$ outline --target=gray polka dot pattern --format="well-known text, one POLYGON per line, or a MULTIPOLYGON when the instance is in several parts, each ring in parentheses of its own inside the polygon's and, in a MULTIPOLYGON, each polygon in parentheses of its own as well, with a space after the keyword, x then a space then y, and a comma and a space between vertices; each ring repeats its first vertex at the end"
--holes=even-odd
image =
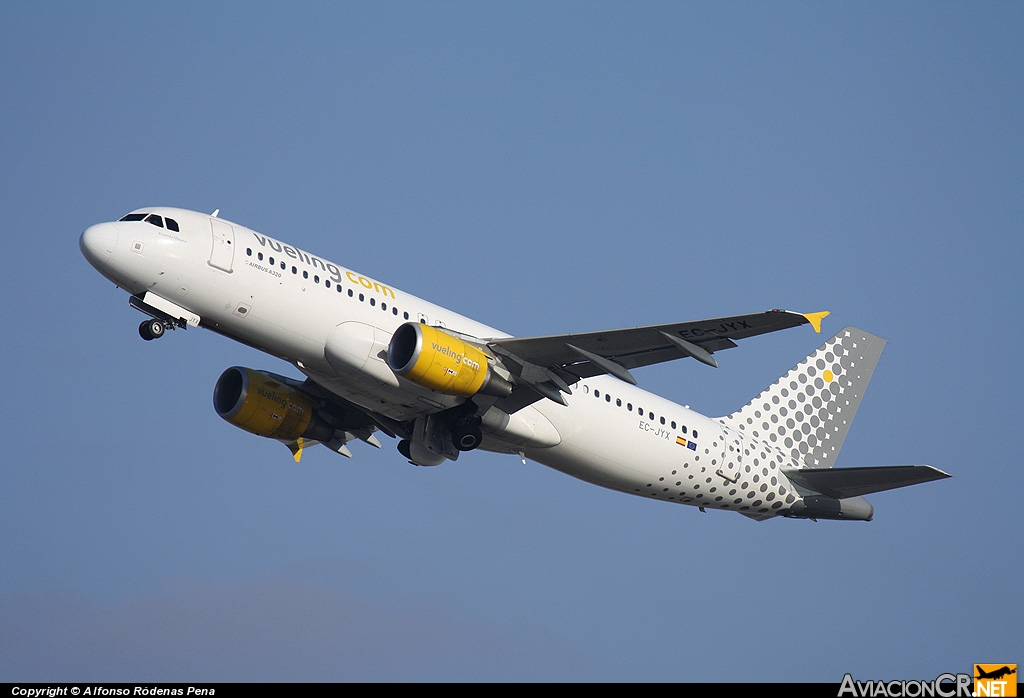
POLYGON ((881 338, 854 327, 846 327, 741 409, 718 420, 724 425, 754 440, 776 448, 809 468, 832 468, 886 341, 881 338))

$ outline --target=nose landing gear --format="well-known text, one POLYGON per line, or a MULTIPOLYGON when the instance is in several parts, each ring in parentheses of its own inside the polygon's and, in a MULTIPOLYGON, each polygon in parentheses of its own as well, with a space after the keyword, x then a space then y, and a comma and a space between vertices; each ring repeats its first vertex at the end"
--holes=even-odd
POLYGON ((144 340, 148 341, 162 337, 167 331, 179 328, 185 329, 189 326, 200 326, 201 317, 188 310, 150 292, 143 295, 137 294, 130 297, 128 305, 151 317, 139 326, 139 334, 144 340))
POLYGON ((139 333, 143 340, 148 341, 162 337, 165 334, 167 327, 163 320, 149 319, 141 323, 139 327, 139 333))

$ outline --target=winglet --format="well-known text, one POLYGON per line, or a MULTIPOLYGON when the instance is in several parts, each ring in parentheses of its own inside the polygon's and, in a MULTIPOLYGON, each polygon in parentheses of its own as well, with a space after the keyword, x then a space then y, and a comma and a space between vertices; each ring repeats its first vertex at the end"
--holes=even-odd
POLYGON ((821 323, 822 319, 830 314, 830 311, 822 311, 819 312, 803 314, 803 316, 812 326, 816 333, 821 333, 821 323))

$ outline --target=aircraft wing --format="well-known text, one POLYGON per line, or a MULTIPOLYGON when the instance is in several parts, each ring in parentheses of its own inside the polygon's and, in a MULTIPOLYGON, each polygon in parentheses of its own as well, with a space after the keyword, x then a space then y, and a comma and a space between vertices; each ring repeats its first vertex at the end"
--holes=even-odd
POLYGON ((828 312, 804 314, 781 310, 770 310, 762 313, 607 331, 522 338, 495 339, 488 342, 488 347, 517 378, 517 386, 512 395, 496 403, 499 408, 511 413, 543 397, 565 404, 562 393, 571 393, 570 386, 583 378, 606 373, 635 384, 629 369, 686 357, 717 367, 712 353, 737 346, 734 341, 810 323, 819 333, 821 320, 828 312))

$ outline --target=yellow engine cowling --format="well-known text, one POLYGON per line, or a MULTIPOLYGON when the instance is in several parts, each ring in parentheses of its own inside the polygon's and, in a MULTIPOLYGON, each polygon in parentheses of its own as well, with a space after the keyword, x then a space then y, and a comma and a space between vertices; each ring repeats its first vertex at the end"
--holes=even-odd
POLYGON ((446 395, 468 397, 480 394, 503 397, 511 393, 513 385, 495 372, 486 353, 479 348, 438 328, 410 322, 400 326, 391 339, 387 355, 388 364, 395 374, 415 384, 446 395))
POLYGON ((254 434, 287 442, 294 442, 301 438, 306 438, 323 441, 332 438, 334 430, 315 415, 312 403, 307 395, 266 373, 242 367, 232 367, 223 372, 216 385, 214 393, 214 406, 219 415, 233 425, 254 434))

